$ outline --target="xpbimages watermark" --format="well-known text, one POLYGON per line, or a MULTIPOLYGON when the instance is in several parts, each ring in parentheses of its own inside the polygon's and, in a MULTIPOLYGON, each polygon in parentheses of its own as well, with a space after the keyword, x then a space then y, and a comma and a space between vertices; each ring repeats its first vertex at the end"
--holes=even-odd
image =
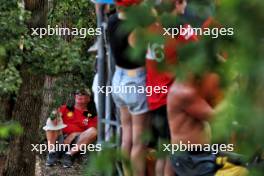
POLYGON ((137 94, 146 94, 146 96, 150 96, 154 93, 159 94, 167 94, 168 92, 168 87, 166 86, 97 86, 97 92, 100 93, 106 94, 106 96, 107 96, 113 93, 118 94, 122 93, 137 94))
POLYGON ((74 28, 60 27, 57 25, 54 27, 50 27, 52 26, 48 25, 47 28, 31 28, 31 35, 33 36, 37 36, 40 38, 44 38, 42 37, 47 35, 50 36, 54 35, 59 36, 66 36, 64 35, 73 36, 78 36, 81 38, 85 38, 90 35, 91 36, 98 36, 102 34, 101 28, 74 28))
POLYGON ((193 35, 198 36, 210 36, 213 38, 217 38, 220 36, 230 36, 234 35, 234 29, 232 28, 223 28, 225 27, 217 28, 194 28, 189 25, 185 26, 181 25, 179 27, 175 28, 163 28, 164 34, 163 32, 163 36, 170 36, 173 38, 174 38, 179 35, 184 36, 185 36, 186 40, 187 38, 193 35))
POLYGON ((187 144, 180 141, 180 143, 178 144, 163 144, 162 146, 162 150, 165 152, 169 152, 172 154, 176 153, 177 152, 188 152, 186 151, 193 152, 200 152, 204 151, 206 152, 210 152, 213 154, 217 154, 220 152, 233 152, 234 150, 234 144, 193 144, 188 141, 187 144))
POLYGON ((72 150, 73 151, 79 151, 81 155, 82 154, 86 154, 86 152, 90 151, 94 152, 98 152, 102 150, 102 145, 100 144, 82 144, 79 146, 76 144, 64 144, 58 143, 58 141, 57 140, 55 144, 50 144, 49 146, 46 144, 31 144, 31 150, 32 152, 36 152, 40 154, 42 154, 46 152, 46 151, 50 151, 50 150, 54 151, 58 151, 65 152, 72 150))

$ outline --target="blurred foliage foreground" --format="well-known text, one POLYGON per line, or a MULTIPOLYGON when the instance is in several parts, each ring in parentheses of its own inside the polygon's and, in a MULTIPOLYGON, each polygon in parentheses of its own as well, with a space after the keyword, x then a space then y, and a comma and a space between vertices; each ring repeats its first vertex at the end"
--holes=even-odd
MULTIPOLYGON (((221 37, 217 39, 213 39, 206 37, 199 42, 200 44, 191 48, 194 50, 180 51, 180 55, 186 60, 175 68, 176 76, 184 78, 184 69, 188 68, 196 72, 203 72, 207 70, 213 70, 220 74, 225 86, 225 99, 217 106, 218 112, 212 124, 213 136, 213 143, 229 143, 231 142, 235 144, 235 152, 244 155, 247 161, 252 161, 252 159, 258 152, 262 153, 261 157, 263 158, 263 147, 264 135, 263 131, 264 121, 264 95, 263 91, 264 85, 264 37, 263 35, 264 27, 263 23, 264 19, 264 0, 253 0, 249 1, 245 0, 225 0, 217 1, 212 11, 213 1, 202 1, 208 6, 207 11, 211 12, 214 11, 214 18, 219 22, 226 27, 232 27, 234 30, 234 36, 230 37, 221 37), (201 61, 208 63, 216 58, 216 52, 220 50, 228 53, 228 58, 225 63, 213 68, 207 68, 211 65, 201 64, 201 61)), ((154 4, 147 2, 135 7, 128 9, 128 22, 125 27, 139 27, 143 28, 154 22, 155 18, 159 18, 164 24, 169 23, 170 16, 158 6, 158 17, 153 17, 151 11, 154 4)), ((91 169, 101 170, 109 173, 110 169, 114 167, 113 156, 113 151, 110 150, 101 156, 110 160, 94 158, 98 165, 92 165, 91 169)), ((162 38, 155 36, 150 36, 143 30, 137 34, 140 36, 138 49, 132 53, 135 57, 149 41, 162 43, 162 38)), ((189 1, 193 10, 198 10, 194 13, 201 16, 206 15, 198 9, 201 5, 198 1, 189 1)), ((252 167, 251 170, 252 175, 263 175, 264 168, 252 167)), ((120 155, 116 154, 115 160, 120 160, 120 155)), ((190 22, 192 26, 197 26, 197 24, 190 22)))
MULTIPOLYGON (((223 26, 233 27, 235 32, 231 39, 220 38, 217 40, 204 39, 198 49, 194 49, 192 52, 184 53, 188 59, 183 65, 189 68, 197 68, 197 59, 202 58, 208 60, 215 58, 215 54, 211 51, 216 51, 220 48, 228 53, 228 59, 221 67, 216 69, 221 75, 222 80, 225 80, 225 100, 218 106, 219 112, 212 125, 214 142, 230 142, 231 137, 235 138, 235 152, 242 154, 250 158, 258 151, 263 149, 264 134, 263 132, 264 120, 263 116, 264 112, 264 94, 263 90, 264 84, 264 38, 263 34, 264 28, 263 24, 264 20, 264 0, 220 0, 215 7, 215 13, 214 18, 218 20, 223 26)), ((0 96, 5 96, 12 93, 17 93, 21 82, 19 68, 23 62, 30 65, 29 69, 36 74, 55 75, 62 74, 79 70, 79 66, 83 66, 88 68, 87 61, 79 50, 85 46, 79 39, 69 43, 60 38, 53 37, 51 38, 47 37, 43 39, 32 38, 27 35, 28 32, 24 22, 30 15, 21 9, 15 0, 5 1, 1 0, 0 14, 0 96)), ((106 150, 101 153, 101 157, 95 156, 89 166, 87 170, 101 170, 102 172, 109 173, 114 170, 114 163, 122 158, 118 151, 106 150)), ((143 3, 138 7, 131 8, 128 13, 145 18, 132 18, 129 20, 130 26, 139 25, 143 27, 153 22, 150 11, 153 4, 143 3)), ((0 126, 0 137, 7 136, 7 131, 6 127, 0 126)), ((161 19, 168 19, 168 14, 161 10, 159 13, 161 19)), ((195 70, 199 71, 208 69, 206 65, 199 65, 200 68, 195 70)), ((141 36, 142 44, 148 40, 145 36, 141 36)), ((183 69, 177 69, 177 75, 184 75, 178 72, 183 69)), ((194 5, 199 1, 191 1, 194 5)), ((59 16, 64 13, 61 12, 57 14, 59 16)), ((86 1, 81 1, 84 5, 86 1)), ((61 1, 63 4, 67 1, 61 1)), ((199 16, 199 9, 197 12, 199 16)))

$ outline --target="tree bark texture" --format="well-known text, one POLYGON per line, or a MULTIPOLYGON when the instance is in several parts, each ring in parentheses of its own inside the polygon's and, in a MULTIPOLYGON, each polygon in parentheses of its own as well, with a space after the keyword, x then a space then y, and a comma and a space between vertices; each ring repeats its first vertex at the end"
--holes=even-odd
POLYGON ((45 125, 47 118, 49 115, 50 114, 53 103, 54 93, 54 86, 57 79, 56 77, 49 76, 45 76, 45 80, 43 92, 42 94, 43 100, 42 106, 39 118, 40 118, 39 131, 41 135, 41 140, 40 140, 41 142, 44 138, 45 133, 43 133, 43 131, 42 127, 45 125))
MULTIPOLYGON (((23 131, 21 135, 13 137, 9 145, 7 156, 7 158, 3 172, 3 176, 34 176, 35 172, 36 154, 32 150, 32 144, 37 144, 39 137, 38 131, 39 127, 39 115, 41 111, 42 103, 42 92, 44 84, 44 75, 37 75, 29 71, 30 65, 23 63, 20 70, 22 81, 12 113, 12 117, 14 120, 19 122, 23 129, 23 131)), ((30 10, 32 13, 31 19, 28 21, 28 25, 29 29, 37 27, 45 27, 47 19, 47 10, 48 0, 24 0, 26 10, 30 10)))
POLYGON ((21 73, 22 78, 23 82, 20 88, 17 98, 13 113, 14 120, 19 122, 23 129, 23 133, 19 136, 14 137, 11 141, 9 145, 9 149, 6 162, 5 167, 3 174, 5 176, 33 176, 35 173, 35 153, 31 151, 32 149, 31 144, 36 144, 38 141, 39 113, 40 114, 42 103, 42 90, 44 83, 44 77, 37 75, 33 75, 27 71, 27 69, 22 68, 21 73))

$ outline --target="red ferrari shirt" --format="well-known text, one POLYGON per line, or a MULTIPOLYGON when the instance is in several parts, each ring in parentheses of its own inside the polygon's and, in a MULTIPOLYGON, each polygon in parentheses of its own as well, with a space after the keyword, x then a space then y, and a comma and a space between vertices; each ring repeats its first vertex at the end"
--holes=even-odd
MULTIPOLYGON (((155 44, 150 44, 147 52, 146 59, 146 71, 147 69, 146 78, 146 87, 150 86, 153 87, 151 94, 147 97, 148 105, 150 110, 154 110, 166 104, 167 100, 167 95, 168 91, 174 80, 174 75, 169 72, 164 70, 160 70, 158 67, 159 64, 164 64, 168 65, 177 63, 177 53, 176 48, 178 44, 197 40, 197 37, 192 34, 188 33, 185 35, 180 35, 176 38, 168 38, 164 45, 155 44), (154 91, 154 87, 159 88, 166 91, 157 92, 154 91)), ((156 24, 156 29, 152 26, 151 30, 155 32, 160 31, 161 26, 156 24)), ((185 25, 184 28, 189 28, 189 25, 185 25)))
POLYGON ((162 57, 157 57, 155 51, 159 50, 163 50, 163 46, 152 44, 154 45, 150 45, 147 53, 146 62, 146 71, 147 69, 146 78, 146 86, 148 87, 152 87, 151 95, 147 96, 148 105, 150 110, 154 110, 164 105, 166 105, 166 102, 168 90, 172 83, 174 79, 174 77, 170 73, 163 71, 158 68, 158 64, 163 61, 164 61, 164 55, 160 56, 162 57), (158 87, 160 90, 164 90, 166 91, 156 92, 154 90, 154 86, 156 90, 158 87))
POLYGON ((69 110, 66 105, 62 105, 59 109, 59 110, 62 114, 62 117, 63 123, 67 125, 68 126, 63 129, 63 133, 68 134, 70 134, 74 132, 82 132, 86 130, 91 127, 93 127, 97 128, 97 116, 96 116, 88 111, 85 111, 74 108, 73 112, 69 110))

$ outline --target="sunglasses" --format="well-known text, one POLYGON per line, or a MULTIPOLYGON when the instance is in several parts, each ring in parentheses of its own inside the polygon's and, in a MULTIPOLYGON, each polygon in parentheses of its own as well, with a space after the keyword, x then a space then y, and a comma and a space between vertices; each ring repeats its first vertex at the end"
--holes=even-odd
POLYGON ((75 93, 75 95, 83 95, 90 96, 90 95, 87 91, 83 90, 77 90, 75 93))

